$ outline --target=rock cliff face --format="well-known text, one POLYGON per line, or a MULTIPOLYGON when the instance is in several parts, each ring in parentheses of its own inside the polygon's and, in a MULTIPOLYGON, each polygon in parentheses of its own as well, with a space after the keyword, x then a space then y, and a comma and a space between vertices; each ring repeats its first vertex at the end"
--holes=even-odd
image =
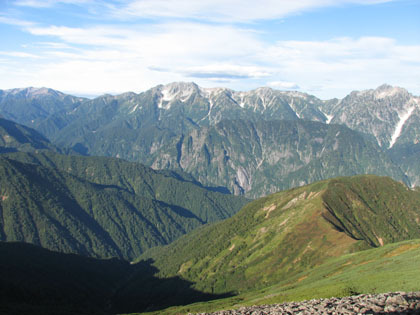
POLYGON ((341 100, 337 99, 325 101, 304 93, 279 91, 269 88, 260 88, 246 92, 238 92, 224 88, 202 88, 193 83, 178 82, 159 86, 139 94, 129 92, 116 96, 106 95, 90 100, 72 97, 50 89, 23 89, 0 91, 0 114, 35 128, 60 147, 69 147, 82 154, 117 157, 132 161, 138 161, 160 169, 181 169, 189 172, 208 185, 221 185, 238 194, 244 193, 250 196, 261 196, 277 190, 296 186, 329 177, 362 173, 372 173, 392 176, 411 185, 420 183, 419 159, 415 149, 420 140, 420 98, 412 95, 402 88, 384 85, 374 90, 353 92, 341 100), (11 115, 10 107, 13 102, 29 108, 29 117, 11 115), (345 126, 362 134, 340 131, 336 124, 345 126), (359 145, 355 150, 354 141, 359 145), (300 122, 296 126, 290 122, 300 122))
POLYGON ((198 129, 185 136, 180 137, 179 141, 156 153, 152 167, 157 168, 179 169, 190 173, 200 181, 206 184, 214 184, 227 187, 235 194, 245 194, 252 198, 280 190, 305 184, 325 178, 362 173, 373 173, 387 175, 406 181, 404 175, 381 150, 375 143, 365 139, 362 135, 342 126, 303 121, 264 121, 254 122, 239 120, 225 120, 215 126, 198 129))
POLYGON ((332 116, 331 123, 345 125, 352 129, 359 131, 374 137, 380 146, 386 148, 391 148, 397 143, 418 143, 418 137, 420 133, 420 98, 413 96, 404 89, 387 85, 383 85, 375 90, 368 90, 357 92, 353 92, 342 100, 334 102, 324 106, 325 112, 332 116))

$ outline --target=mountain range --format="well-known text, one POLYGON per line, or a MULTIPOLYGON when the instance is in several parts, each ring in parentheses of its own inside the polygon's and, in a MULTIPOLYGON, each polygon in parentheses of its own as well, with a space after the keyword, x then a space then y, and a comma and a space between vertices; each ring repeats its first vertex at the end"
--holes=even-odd
POLYGON ((79 98, 48 89, 17 89, 0 91, 0 113, 3 117, 34 128, 61 148, 69 148, 81 154, 100 156, 110 156, 143 163, 156 169, 185 170, 207 186, 223 186, 235 194, 243 194, 252 198, 263 196, 276 191, 332 177, 371 173, 390 176, 411 186, 417 185, 420 181, 418 150, 420 129, 420 111, 419 98, 401 88, 383 85, 374 90, 353 92, 341 100, 336 99, 324 101, 305 93, 280 91, 269 88, 261 88, 247 92, 238 92, 224 88, 202 88, 193 83, 181 82, 158 86, 140 94, 130 92, 115 96, 105 95, 91 100, 79 98), (24 115, 20 106, 29 107, 24 115), (15 107, 11 106, 14 101, 20 105, 15 107), (26 113, 32 113, 29 121, 26 113), (338 138, 333 142, 334 132, 338 138))
POLYGON ((207 89, 192 83, 174 83, 158 86, 140 94, 104 95, 91 100, 44 88, 0 90, 0 311, 9 314, 108 314, 140 312, 167 314, 218 309, 253 303, 276 303, 284 300, 347 295, 395 290, 419 290, 418 261, 420 246, 420 189, 419 99, 401 88, 384 85, 374 90, 356 91, 342 99, 322 100, 308 94, 261 88, 247 92, 238 92, 223 88, 207 89))

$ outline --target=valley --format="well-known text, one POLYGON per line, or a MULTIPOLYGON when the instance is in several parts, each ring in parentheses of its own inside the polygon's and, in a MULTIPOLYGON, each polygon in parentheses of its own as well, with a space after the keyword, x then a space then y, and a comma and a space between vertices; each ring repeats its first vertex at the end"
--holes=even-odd
POLYGON ((157 86, 139 94, 129 92, 118 95, 105 95, 91 99, 69 95, 48 88, 0 89, 0 314, 168 314, 209 312, 255 305, 396 291, 419 291, 418 261, 420 253, 420 173, 419 164, 420 110, 419 99, 402 88, 383 85, 375 89, 353 92, 342 99, 322 100, 305 93, 264 88, 243 92, 222 88, 204 88, 193 83, 176 82, 157 86))

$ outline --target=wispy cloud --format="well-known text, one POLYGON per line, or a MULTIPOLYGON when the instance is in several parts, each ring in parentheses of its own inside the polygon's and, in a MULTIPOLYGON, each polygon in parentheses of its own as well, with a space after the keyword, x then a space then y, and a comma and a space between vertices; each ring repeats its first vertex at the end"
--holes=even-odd
POLYGON ((300 89, 299 85, 294 82, 282 81, 270 81, 272 82, 268 82, 267 85, 274 88, 284 90, 298 90, 300 89))
POLYGON ((0 24, 5 24, 17 26, 26 27, 31 27, 36 25, 35 23, 28 21, 18 19, 10 17, 4 16, 3 17, 0 13, 0 24))
POLYGON ((393 0, 285 0, 263 0, 256 2, 252 0, 202 0, 198 1, 184 0, 173 1, 171 0, 133 0, 119 7, 114 7, 116 15, 124 17, 168 18, 190 18, 194 19, 234 23, 237 22, 250 22, 258 20, 276 19, 314 9, 318 8, 351 4, 369 5, 387 2, 391 2, 393 0))
POLYGON ((0 55, 5 56, 15 57, 22 58, 33 58, 37 59, 41 58, 37 55, 29 53, 16 51, 0 51, 0 55))
POLYGON ((129 90, 140 91, 162 83, 192 79, 202 86, 211 86, 220 82, 233 88, 251 89, 265 84, 279 89, 299 89, 313 92, 320 97, 343 96, 352 88, 361 89, 381 84, 385 82, 410 88, 419 82, 420 64, 420 44, 403 45, 396 39, 389 37, 348 36, 326 40, 267 40, 267 29, 259 27, 262 20, 279 19, 319 8, 353 5, 371 5, 393 1, 383 0, 265 0, 258 2, 247 0, 203 0, 199 1, 183 0, 174 1, 166 0, 101 1, 93 0, 18 0, 13 8, 38 7, 39 11, 51 13, 57 5, 71 4, 89 7, 82 15, 88 14, 92 17, 84 24, 59 23, 47 24, 40 19, 38 23, 27 21, 24 14, 0 15, 0 23, 16 26, 32 39, 8 51, 2 48, 1 57, 0 77, 8 77, 8 87, 31 85, 47 86, 67 91, 76 91, 81 94, 119 93, 129 90), (36 63, 27 62, 32 58, 38 58, 36 63), (105 14, 99 17, 98 11, 105 14))
POLYGON ((80 5, 95 2, 92 0, 18 0, 14 2, 15 5, 20 6, 39 8, 49 8, 61 3, 68 4, 73 4, 80 5))
POLYGON ((184 74, 188 77, 194 78, 209 79, 243 79, 260 78, 269 77, 271 74, 269 70, 262 67, 254 66, 248 66, 229 64, 208 64, 210 65, 192 67, 185 69, 174 70, 184 74))

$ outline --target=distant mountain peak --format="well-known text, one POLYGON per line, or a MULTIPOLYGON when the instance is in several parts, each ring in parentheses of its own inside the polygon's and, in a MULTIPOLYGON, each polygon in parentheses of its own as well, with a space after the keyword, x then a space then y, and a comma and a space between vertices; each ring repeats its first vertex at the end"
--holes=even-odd
POLYGON ((411 94, 405 89, 397 86, 392 86, 388 84, 382 84, 382 85, 378 87, 375 89, 370 89, 359 91, 352 91, 348 97, 360 97, 367 96, 372 97, 375 99, 381 100, 381 99, 394 97, 398 95, 404 95, 402 96, 407 97, 411 94))
POLYGON ((19 95, 19 94, 24 97, 36 97, 52 95, 56 96, 60 95, 64 95, 64 94, 58 91, 48 88, 43 87, 39 88, 32 87, 29 87, 25 88, 20 88, 10 89, 3 91, 7 94, 12 95, 19 95))
POLYGON ((379 99, 392 97, 398 94, 408 94, 408 91, 402 88, 398 87, 394 87, 390 85, 386 84, 384 84, 380 86, 374 91, 375 98, 379 99))
POLYGON ((191 82, 174 82, 164 85, 160 85, 157 87, 161 97, 159 101, 158 107, 164 109, 168 109, 171 107, 171 103, 175 100, 179 100, 184 103, 193 93, 199 92, 200 88, 195 83, 191 82))

